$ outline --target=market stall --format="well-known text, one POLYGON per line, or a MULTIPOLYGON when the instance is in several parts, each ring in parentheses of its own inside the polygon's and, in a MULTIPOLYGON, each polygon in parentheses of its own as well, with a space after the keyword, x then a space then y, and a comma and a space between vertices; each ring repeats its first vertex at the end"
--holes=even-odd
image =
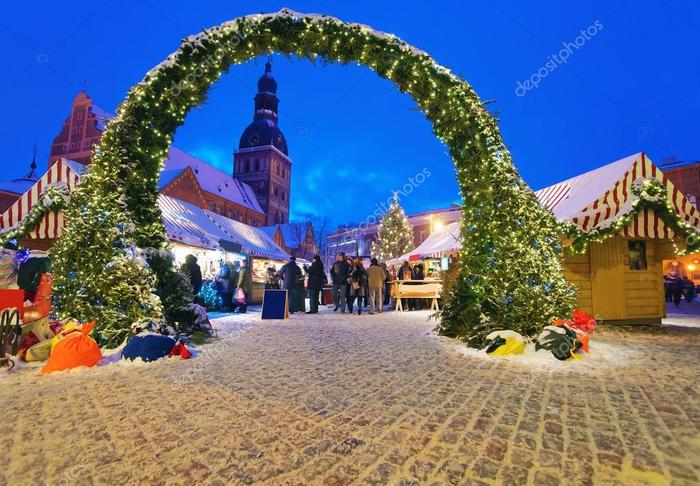
POLYGON ((158 200, 166 230, 176 262, 178 266, 183 264, 187 255, 191 254, 195 256, 202 272, 203 280, 213 280, 219 270, 219 261, 224 260, 230 263, 239 262, 246 259, 247 255, 242 250, 241 245, 228 239, 228 235, 212 222, 202 209, 165 195, 160 195, 158 200))
POLYGON ((448 270, 453 259, 458 253, 461 247, 460 228, 460 221, 453 222, 430 234, 423 243, 413 250, 397 258, 387 261, 389 267, 394 266, 398 269, 404 261, 408 261, 412 267, 415 263, 421 262, 424 266, 424 274, 426 279, 430 278, 437 279, 441 278, 441 272, 448 270))
POLYGON ((226 235, 226 239, 240 245, 243 253, 250 257, 252 261, 253 293, 251 303, 261 303, 266 279, 267 269, 271 267, 278 271, 291 256, 283 250, 262 230, 225 217, 211 211, 203 210, 213 225, 226 235))

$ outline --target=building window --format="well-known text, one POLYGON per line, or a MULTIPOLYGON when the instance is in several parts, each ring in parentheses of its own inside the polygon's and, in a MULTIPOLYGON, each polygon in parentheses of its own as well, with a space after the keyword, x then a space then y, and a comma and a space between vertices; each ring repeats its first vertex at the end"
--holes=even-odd
POLYGON ((274 187, 274 188, 273 192, 274 196, 279 196, 279 192, 277 187, 274 187))
POLYGON ((277 164, 275 164, 276 169, 276 173, 279 177, 280 173, 280 166, 278 162, 277 164))
POLYGON ((250 168, 249 160, 248 162, 247 159, 244 163, 244 168, 243 172, 249 172, 250 168))
POLYGON ((255 159, 254 163, 255 171, 259 171, 260 169, 260 161, 259 159, 255 159))
POLYGON ((217 208, 215 203, 211 201, 209 203, 209 209, 213 212, 217 212, 217 208))
POLYGON ((286 172, 285 168, 282 168, 282 178, 286 178, 286 172))
POLYGON ((629 270, 647 270, 646 242, 639 240, 630 240, 628 243, 629 270))

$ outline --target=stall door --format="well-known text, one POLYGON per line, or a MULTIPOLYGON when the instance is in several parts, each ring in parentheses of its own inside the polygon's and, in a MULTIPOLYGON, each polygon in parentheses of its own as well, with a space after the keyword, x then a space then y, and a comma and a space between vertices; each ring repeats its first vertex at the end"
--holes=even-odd
POLYGON ((627 318, 626 311, 625 276, 625 261, 624 244, 625 240, 613 237, 598 243, 593 243, 589 246, 591 263, 592 299, 593 312, 596 318, 605 321, 623 319, 627 318))

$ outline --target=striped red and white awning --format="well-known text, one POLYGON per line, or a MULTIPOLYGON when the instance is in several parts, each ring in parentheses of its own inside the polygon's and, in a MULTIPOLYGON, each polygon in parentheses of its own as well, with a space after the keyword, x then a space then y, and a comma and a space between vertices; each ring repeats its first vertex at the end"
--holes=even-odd
MULTIPOLYGON (((633 184, 646 180, 656 179, 666 187, 668 200, 679 218, 700 231, 700 213, 643 152, 634 155, 573 178, 540 190, 536 194, 541 204, 550 209, 559 220, 572 222, 581 230, 587 233, 608 227, 633 210, 633 204, 637 199, 632 190, 633 184)), ((623 236, 646 238, 672 238, 676 235, 652 209, 642 209, 635 216, 631 224, 620 232, 623 236)))
MULTIPOLYGON (((49 168, 40 179, 4 212, 0 216, 0 232, 8 231, 18 226, 27 215, 33 206, 40 202, 40 196, 48 187, 62 185, 66 186, 69 194, 79 182, 83 168, 80 164, 64 159, 60 159, 49 168)), ((27 237, 31 239, 54 239, 59 236, 65 224, 65 216, 63 211, 54 211, 45 215, 27 237)))

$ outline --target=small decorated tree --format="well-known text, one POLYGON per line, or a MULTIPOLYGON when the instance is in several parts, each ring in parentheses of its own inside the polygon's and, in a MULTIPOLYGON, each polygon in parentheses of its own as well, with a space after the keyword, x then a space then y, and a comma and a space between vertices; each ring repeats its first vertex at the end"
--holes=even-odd
POLYGON ((377 239, 372 245, 372 255, 381 261, 385 261, 402 255, 413 249, 413 231, 402 207, 400 206, 397 193, 394 193, 394 198, 387 211, 381 219, 379 226, 377 239))

